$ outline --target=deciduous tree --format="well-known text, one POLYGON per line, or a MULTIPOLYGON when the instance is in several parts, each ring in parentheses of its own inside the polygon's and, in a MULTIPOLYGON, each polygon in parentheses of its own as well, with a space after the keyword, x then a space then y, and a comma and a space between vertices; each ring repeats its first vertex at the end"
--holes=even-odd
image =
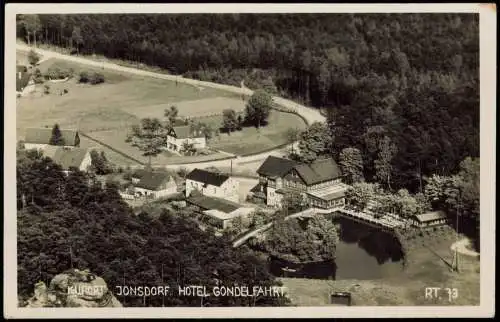
POLYGON ((299 149, 299 157, 301 161, 309 163, 314 161, 320 156, 324 155, 328 152, 329 148, 329 143, 331 139, 331 133, 326 125, 322 123, 315 122, 305 131, 301 133, 298 147, 299 149))
POLYGON ((238 125, 238 123, 235 111, 232 109, 225 109, 223 112, 223 117, 222 128, 226 130, 229 134, 237 129, 238 125))
POLYGON ((268 92, 261 90, 256 90, 247 102, 245 111, 246 115, 246 121, 254 125, 259 128, 266 123, 269 116, 272 104, 272 98, 268 92))
POLYGON ((342 172, 346 177, 348 183, 350 184, 356 182, 363 181, 363 159, 361 153, 358 149, 354 148, 344 148, 341 152, 339 156, 339 165, 341 166, 342 172))
POLYGON ((391 187, 391 177, 393 169, 392 166, 392 161, 397 151, 397 147, 391 142, 390 138, 386 136, 379 145, 379 149, 378 158, 375 162, 376 175, 379 179, 384 181, 388 186, 390 190, 391 187))

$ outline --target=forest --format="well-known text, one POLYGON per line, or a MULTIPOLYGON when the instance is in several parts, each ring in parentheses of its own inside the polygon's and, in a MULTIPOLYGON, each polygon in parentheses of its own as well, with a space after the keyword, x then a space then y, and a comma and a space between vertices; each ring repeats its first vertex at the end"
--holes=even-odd
MULTIPOLYGON (((120 197, 115 183, 109 182, 103 186, 91 173, 80 172, 76 169, 67 176, 61 171, 61 167, 39 153, 25 150, 18 152, 17 179, 18 211, 17 218, 18 290, 21 299, 32 295, 34 284, 40 281, 48 282, 53 276, 70 268, 88 269, 105 280, 112 291, 116 291, 116 285, 137 286, 167 285, 174 289, 179 285, 204 285, 209 289, 219 283, 227 286, 238 283, 250 286, 282 286, 268 271, 266 263, 252 254, 247 247, 233 248, 228 236, 215 237, 213 230, 202 231, 194 221, 166 211, 156 218, 144 212, 136 216, 131 209, 120 197)), ((256 306, 288 305, 287 298, 213 297, 205 298, 201 304, 200 297, 117 297, 124 306, 256 306)))
POLYGON ((479 16, 475 14, 434 13, 418 14, 171 14, 17 15, 17 36, 30 44, 44 43, 72 49, 74 54, 89 55, 93 54, 161 67, 174 74, 240 86, 242 80, 251 89, 262 88, 318 108, 328 116, 329 133, 325 152, 337 158, 343 149, 356 149, 361 152, 364 176, 367 180, 378 179, 376 161, 380 154, 385 154, 384 176, 394 188, 405 188, 413 192, 422 190, 422 180, 435 174, 447 176, 457 172, 461 161, 468 157, 479 157, 479 16))

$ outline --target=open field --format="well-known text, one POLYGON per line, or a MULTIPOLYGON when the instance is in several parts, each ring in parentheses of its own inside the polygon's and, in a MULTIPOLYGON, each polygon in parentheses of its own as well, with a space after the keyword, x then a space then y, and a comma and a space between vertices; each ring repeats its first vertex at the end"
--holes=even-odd
MULTIPOLYGON (((139 108, 135 107, 127 108, 123 108, 123 110, 140 118, 144 118, 148 117, 153 118, 155 117, 160 119, 164 117, 164 110, 170 108, 173 104, 178 108, 179 116, 184 117, 194 118, 217 115, 222 115, 224 109, 232 109, 239 113, 245 109, 246 101, 239 99, 219 96, 219 97, 204 98, 200 99, 183 101, 172 104, 171 103, 146 106, 139 108)), ((207 89, 203 89, 200 94, 201 95, 207 89)))
POLYGON ((46 82, 50 87, 50 94, 43 94, 43 85, 37 85, 37 93, 18 99, 17 108, 17 129, 19 134, 24 135, 24 128, 51 125, 57 122, 63 127, 78 128, 85 132, 125 128, 140 121, 137 115, 128 111, 140 110, 144 106, 163 104, 170 105, 174 103, 212 97, 237 97, 237 95, 219 90, 208 88, 201 90, 194 86, 148 77, 144 77, 123 72, 107 70, 56 59, 50 59, 41 63, 39 67, 42 73, 50 67, 57 67, 67 69, 72 68, 76 77, 66 82, 58 83, 46 82), (106 79, 105 83, 97 85, 78 84, 77 78, 80 71, 90 72, 94 71, 102 73, 106 79), (69 93, 62 96, 58 94, 65 88, 69 93))
POLYGON ((126 167, 127 166, 138 165, 138 163, 119 154, 106 147, 99 144, 85 137, 80 136, 80 147, 90 149, 94 149, 98 151, 104 151, 107 159, 118 166, 126 167))
MULTIPOLYGON (((376 280, 327 280, 292 278, 280 278, 289 294, 293 304, 301 306, 317 306, 328 305, 328 293, 334 291, 344 291, 351 292, 354 306, 420 305, 424 306, 449 305, 479 305, 480 289, 479 269, 480 263, 478 259, 464 256, 460 257, 460 273, 452 272, 444 262, 426 247, 421 247, 412 251, 412 260, 405 270, 388 278, 376 280), (425 287, 442 287, 441 299, 425 299, 425 287), (457 288, 459 297, 450 301, 444 288, 457 288)), ((450 247, 452 240, 437 242, 431 246, 434 251, 444 257, 447 261, 451 261, 450 247)))
MULTIPOLYGON (((143 152, 125 141, 129 129, 125 128, 124 129, 112 130, 87 133, 91 137, 100 141, 142 162, 147 163, 149 158, 143 155, 143 152)), ((170 164, 175 164, 197 162, 220 159, 228 157, 228 155, 223 153, 215 152, 209 155, 189 156, 182 156, 165 151, 155 157, 152 157, 151 161, 153 165, 159 165, 164 166, 170 164)))
MULTIPOLYGON (((240 131, 232 132, 231 134, 221 133, 219 137, 215 137, 209 142, 210 146, 216 149, 235 154, 242 155, 255 153, 269 149, 289 142, 286 136, 287 129, 294 128, 301 130, 305 129, 306 125, 300 117, 294 114, 272 110, 269 117, 269 125, 262 127, 258 130, 253 127, 245 127, 240 131)), ((222 117, 213 117, 206 123, 221 124, 222 117)))
MULTIPOLYGON (((162 117, 164 109, 174 105, 178 107, 180 116, 192 117, 201 122, 209 123, 215 128, 221 127, 222 119, 221 112, 228 107, 240 113, 244 110, 245 102, 239 95, 212 88, 206 88, 138 75, 81 64, 60 59, 50 58, 38 66, 43 73, 52 67, 73 70, 75 77, 64 82, 46 82, 50 87, 50 94, 44 94, 44 84, 38 85, 36 92, 26 97, 19 98, 17 102, 17 139, 22 139, 27 127, 52 127, 56 122, 63 128, 75 128, 143 162, 148 161, 138 149, 125 142, 126 135, 132 124, 136 124, 144 117, 162 117), (81 71, 103 73, 106 82, 98 85, 81 84, 76 81, 81 71), (60 95, 65 88, 69 93, 60 95)), ((230 135, 223 133, 209 142, 209 146, 213 149, 235 154, 251 154, 271 149, 276 146, 287 143, 286 130, 292 127, 302 129, 306 126, 301 118, 295 115, 272 110, 269 120, 269 125, 262 127, 259 131, 251 126, 230 135)), ((206 161, 224 158, 228 155, 219 152, 206 156, 178 156, 168 153, 164 153, 153 159, 154 163, 159 165, 206 161)), ((106 152, 111 160, 119 165, 126 165, 136 163, 97 143, 84 139, 81 146, 98 147, 106 152)), ((24 59, 26 54, 18 51, 18 57, 24 59)))
MULTIPOLYGON (((286 130, 290 127, 304 128, 305 124, 297 115, 272 110, 270 117, 270 124, 275 124, 262 127, 259 131, 252 127, 247 127, 240 131, 229 134, 221 133, 219 137, 212 138, 208 143, 209 147, 213 149, 235 154, 246 154, 255 153, 269 149, 279 145, 287 143, 286 130)), ((88 135, 130 156, 143 162, 147 162, 148 158, 143 156, 141 151, 129 143, 125 142, 129 129, 126 125, 119 129, 99 131, 87 132, 88 135)), ((197 162, 221 159, 227 157, 227 154, 216 152, 212 154, 204 156, 180 156, 169 152, 165 152, 152 159, 152 163, 159 165, 175 164, 197 162)), ((222 121, 221 116, 214 116, 210 117, 202 118, 206 122, 215 125, 222 121)))

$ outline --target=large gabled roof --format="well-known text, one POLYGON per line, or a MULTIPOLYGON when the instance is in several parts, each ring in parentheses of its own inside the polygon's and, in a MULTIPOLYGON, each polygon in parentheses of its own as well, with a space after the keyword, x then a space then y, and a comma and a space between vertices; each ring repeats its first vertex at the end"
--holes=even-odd
POLYGON ((71 148, 71 149, 58 146, 49 146, 44 149, 43 155, 53 159, 53 162, 59 164, 64 170, 68 170, 71 167, 79 168, 87 155, 88 151, 87 149, 79 148, 71 148))
POLYGON ((136 187, 154 191, 158 191, 161 186, 165 183, 171 180, 171 178, 169 174, 162 172, 144 172, 141 177, 140 181, 136 184, 136 187))
POLYGON ((230 213, 242 207, 241 205, 224 199, 199 195, 201 196, 192 196, 187 199, 188 202, 197 206, 205 210, 216 210, 221 211, 225 213, 230 213))
POLYGON ((186 178, 187 179, 215 186, 220 186, 226 181, 229 179, 229 176, 222 174, 208 171, 201 169, 196 168, 187 175, 186 178))
POLYGON ((312 163, 308 164, 300 164, 295 166, 294 168, 307 185, 317 184, 325 181, 337 179, 343 175, 337 163, 331 158, 326 159, 321 159, 317 160, 312 163))
POLYGON ((419 222, 426 222, 435 220, 446 219, 447 217, 445 212, 443 211, 435 211, 426 213, 422 214, 416 215, 415 216, 419 222))
POLYGON ((292 169, 297 164, 294 160, 287 159, 271 156, 269 156, 259 168, 257 171, 258 174, 268 177, 282 177, 292 169))
MULTIPOLYGON (((50 144, 50 140, 52 136, 52 128, 26 128, 26 133, 24 141, 25 143, 40 144, 50 144)), ((66 129, 66 130, 61 129, 61 134, 64 141, 64 145, 69 146, 76 146, 78 142, 78 130, 70 130, 66 129)))
POLYGON ((194 131, 190 125, 185 125, 181 126, 173 126, 169 134, 174 136, 178 139, 192 138, 203 137, 203 135, 201 131, 194 131))

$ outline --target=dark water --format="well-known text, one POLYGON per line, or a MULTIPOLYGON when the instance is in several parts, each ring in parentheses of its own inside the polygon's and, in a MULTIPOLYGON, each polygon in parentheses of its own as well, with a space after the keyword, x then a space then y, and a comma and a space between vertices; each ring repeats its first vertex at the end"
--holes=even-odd
POLYGON ((337 246, 335 261, 301 264, 295 264, 274 258, 270 258, 269 265, 271 273, 276 276, 327 279, 377 279, 396 274, 402 272, 402 261, 403 255, 399 243, 395 237, 388 233, 382 232, 374 228, 342 218, 338 218, 333 221, 339 225, 340 231, 340 240, 337 246), (297 270, 294 272, 282 272, 284 267, 297 270))

